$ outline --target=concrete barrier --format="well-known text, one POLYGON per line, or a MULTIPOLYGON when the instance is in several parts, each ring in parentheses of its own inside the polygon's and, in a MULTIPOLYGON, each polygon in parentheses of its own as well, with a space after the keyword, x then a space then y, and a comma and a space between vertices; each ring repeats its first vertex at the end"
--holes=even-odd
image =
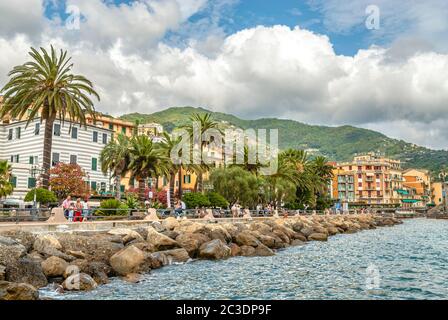
POLYGON ((69 221, 65 218, 64 213, 64 211, 62 207, 57 207, 52 209, 50 217, 48 218, 46 222, 49 223, 66 223, 69 221))
POLYGON ((157 217, 157 213, 156 209, 152 208, 149 208, 147 212, 148 212, 148 215, 143 219, 146 221, 158 221, 160 220, 158 216, 157 217))

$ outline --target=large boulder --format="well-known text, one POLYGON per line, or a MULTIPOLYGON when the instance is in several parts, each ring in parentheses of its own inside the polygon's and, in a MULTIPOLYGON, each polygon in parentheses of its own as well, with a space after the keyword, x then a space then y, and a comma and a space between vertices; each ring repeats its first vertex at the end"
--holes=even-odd
POLYGON ((179 245, 176 241, 165 235, 158 232, 153 228, 148 226, 147 231, 148 231, 146 239, 148 243, 153 249, 152 251, 161 251, 175 248, 179 247, 179 245))
POLYGON ((312 233, 308 238, 309 241, 327 241, 328 239, 328 235, 323 233, 312 233))
POLYGON ((10 282, 24 283, 28 283, 37 288, 43 287, 47 285, 47 278, 43 272, 41 264, 39 262, 26 258, 21 258, 13 263, 8 265, 6 269, 6 280, 10 282))
POLYGON ((225 243, 229 243, 232 241, 232 237, 228 231, 225 228, 220 225, 214 224, 208 224, 210 225, 206 225, 204 233, 210 238, 213 240, 218 239, 225 243))
POLYGON ((56 277, 63 276, 63 275, 67 268, 69 264, 64 260, 58 257, 52 256, 41 262, 42 269, 44 274, 48 277, 56 277))
POLYGON ((112 236, 102 235, 95 235, 87 236, 79 235, 63 234, 58 235, 58 239, 61 244, 63 248, 66 252, 73 251, 80 251, 86 254, 86 259, 90 261, 98 261, 108 263, 111 256, 112 256, 119 251, 124 247, 122 243, 112 242, 112 236))
POLYGON ((122 237, 122 241, 126 244, 127 243, 135 240, 139 241, 143 241, 143 237, 137 232, 131 229, 125 228, 116 228, 109 230, 107 233, 111 235, 117 235, 122 237))
POLYGON ((182 263, 187 262, 190 258, 187 251, 183 248, 179 249, 174 249, 157 252, 156 251, 155 255, 163 255, 167 258, 168 264, 175 263, 182 263))
POLYGON ((197 222, 185 220, 184 220, 179 223, 179 226, 175 228, 176 231, 180 233, 201 233, 206 232, 206 229, 205 224, 197 222))
POLYGON ((124 275, 132 273, 135 273, 139 271, 140 267, 145 260, 145 256, 144 252, 134 246, 129 246, 114 254, 110 259, 110 264, 115 272, 116 272, 120 275, 124 275))
POLYGON ((26 247, 15 240, 7 237, 0 236, 0 265, 6 266, 17 261, 21 257, 25 255, 27 251, 26 247))
POLYGON ((251 231, 256 231, 262 234, 264 234, 271 233, 272 229, 270 226, 262 222, 256 222, 249 224, 249 226, 248 226, 251 231))
POLYGON ((30 285, 25 283, 16 283, 4 281, 0 281, 0 300, 39 300, 39 293, 37 289, 30 285))
POLYGON ((179 227, 180 223, 179 222, 176 218, 172 217, 169 217, 164 220, 163 219, 162 225, 168 230, 173 230, 178 227, 179 227))
POLYGON ((215 259, 213 260, 223 259, 229 257, 231 254, 231 250, 224 242, 219 239, 215 239, 213 240, 203 244, 200 248, 199 253, 199 257, 206 259, 215 259))
POLYGON ((6 267, 2 265, 0 265, 0 281, 4 281, 6 277, 6 267))
POLYGON ((257 256, 272 256, 276 254, 271 250, 271 249, 264 245, 260 243, 255 249, 254 255, 257 256))
POLYGON ((195 257, 196 256, 201 245, 211 240, 210 239, 209 237, 201 233, 182 233, 176 237, 176 242, 182 247, 186 249, 188 253, 191 257, 195 257))
POLYGON ((241 246, 249 246, 256 247, 260 242, 254 235, 253 233, 247 230, 246 230, 237 234, 234 240, 236 241, 234 242, 241 246))
POLYGON ((231 250, 231 255, 232 257, 239 256, 241 253, 241 249, 237 244, 233 243, 232 242, 229 246, 231 250))
POLYGON ((255 256, 255 248, 251 246, 246 245, 242 245, 240 248, 240 255, 243 256, 255 256))
POLYGON ((21 244, 29 251, 32 249, 34 242, 36 238, 36 235, 30 232, 23 231, 19 230, 12 230, 8 231, 1 232, 1 236, 8 237, 17 241, 17 242, 21 244))
POLYGON ((62 246, 58 239, 54 236, 47 234, 43 234, 45 235, 39 235, 36 239, 33 246, 34 246, 34 250, 35 250, 41 253, 51 254, 55 249, 57 250, 61 250, 62 246))
POLYGON ((92 277, 87 274, 83 273, 79 273, 69 276, 62 284, 62 285, 65 290, 72 291, 89 291, 95 289, 97 286, 97 284, 92 277))

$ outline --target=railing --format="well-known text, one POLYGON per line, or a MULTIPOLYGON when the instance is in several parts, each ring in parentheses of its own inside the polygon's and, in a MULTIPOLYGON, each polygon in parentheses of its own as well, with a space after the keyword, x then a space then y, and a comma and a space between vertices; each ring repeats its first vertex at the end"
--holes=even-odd
POLYGON ((50 208, 0 208, 0 222, 16 222, 14 223, 23 222, 30 222, 34 221, 37 222, 41 221, 45 221, 49 218, 50 214, 50 208))

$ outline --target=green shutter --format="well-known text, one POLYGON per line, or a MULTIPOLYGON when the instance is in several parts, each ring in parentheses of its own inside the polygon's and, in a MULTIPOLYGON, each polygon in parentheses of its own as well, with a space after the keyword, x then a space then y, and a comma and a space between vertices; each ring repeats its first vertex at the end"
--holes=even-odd
POLYGON ((34 158, 35 157, 31 156, 29 158, 29 164, 33 165, 34 163, 34 158))
POLYGON ((97 158, 92 158, 92 169, 93 171, 97 171, 97 158))
POLYGON ((93 190, 97 190, 97 183, 94 181, 92 181, 91 184, 91 189, 93 190))
POLYGON ((10 178, 10 182, 15 189, 17 186, 17 177, 15 176, 11 176, 10 178))
POLYGON ((28 187, 29 189, 37 187, 36 186, 36 178, 34 178, 30 177, 29 179, 28 177, 28 187))
POLYGON ((125 185, 120 185, 120 192, 123 193, 125 192, 125 185))

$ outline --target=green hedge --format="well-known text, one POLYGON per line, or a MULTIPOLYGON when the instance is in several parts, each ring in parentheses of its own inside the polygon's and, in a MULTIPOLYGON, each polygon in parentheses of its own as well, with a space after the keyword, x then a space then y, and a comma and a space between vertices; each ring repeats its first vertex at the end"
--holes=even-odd
POLYGON ((229 205, 229 203, 223 196, 216 192, 211 192, 207 193, 207 196, 211 206, 215 208, 227 208, 229 205))
POLYGON ((208 207, 211 205, 209 200, 207 196, 201 193, 185 193, 182 198, 185 203, 187 208, 189 209, 193 209, 199 207, 208 207))
POLYGON ((41 188, 36 188, 38 189, 31 189, 26 195, 24 199, 25 202, 29 202, 34 201, 34 194, 36 190, 36 200, 38 203, 45 204, 54 203, 58 201, 57 197, 56 196, 52 191, 41 188))
POLYGON ((120 215, 125 216, 123 215, 128 215, 129 209, 127 205, 123 203, 116 199, 107 199, 100 202, 100 208, 97 209, 94 214, 96 216, 109 216, 120 215))

